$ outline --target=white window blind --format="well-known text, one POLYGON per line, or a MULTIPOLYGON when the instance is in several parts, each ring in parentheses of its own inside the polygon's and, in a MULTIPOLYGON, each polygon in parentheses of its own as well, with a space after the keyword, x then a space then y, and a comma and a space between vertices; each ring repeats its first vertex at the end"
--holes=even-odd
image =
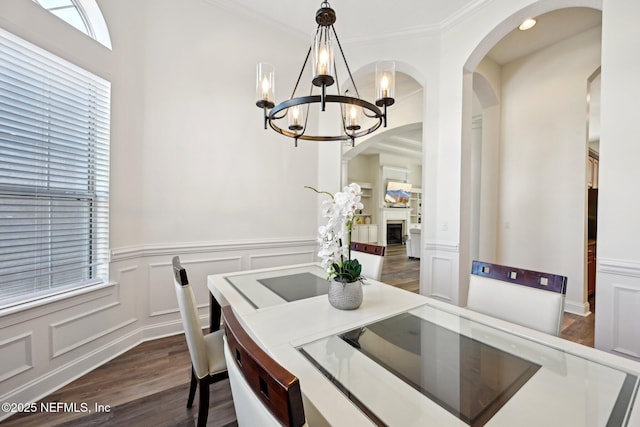
POLYGON ((109 131, 110 125, 110 83, 5 31, 0 29, 0 307, 7 306, 59 292, 108 280, 109 131))

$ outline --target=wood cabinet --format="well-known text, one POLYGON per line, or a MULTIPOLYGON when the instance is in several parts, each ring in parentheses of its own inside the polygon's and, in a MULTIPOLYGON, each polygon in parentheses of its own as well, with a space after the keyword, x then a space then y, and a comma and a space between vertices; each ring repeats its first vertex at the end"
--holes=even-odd
POLYGON ((377 225, 373 224, 358 224, 353 227, 352 231, 351 240, 352 242, 369 243, 377 243, 378 239, 378 232, 377 225))
POLYGON ((587 292, 589 298, 595 294, 596 280, 596 242, 597 210, 599 170, 599 154, 590 147, 588 156, 587 171, 588 204, 587 220, 588 234, 589 239, 587 247, 587 292))
POLYGON ((595 292, 596 278, 596 241, 589 241, 587 249, 587 280, 588 296, 592 296, 595 292))
POLYGON ((587 188, 598 188, 599 163, 599 159, 598 154, 591 150, 589 152, 587 167, 587 188))

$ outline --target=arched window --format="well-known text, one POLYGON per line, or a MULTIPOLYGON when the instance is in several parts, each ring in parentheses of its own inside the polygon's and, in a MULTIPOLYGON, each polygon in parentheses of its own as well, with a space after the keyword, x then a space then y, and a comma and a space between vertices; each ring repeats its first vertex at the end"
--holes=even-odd
POLYGON ((111 43, 109 33, 103 16, 95 0, 33 0, 34 2, 82 32, 86 34, 110 49, 111 49, 111 43))

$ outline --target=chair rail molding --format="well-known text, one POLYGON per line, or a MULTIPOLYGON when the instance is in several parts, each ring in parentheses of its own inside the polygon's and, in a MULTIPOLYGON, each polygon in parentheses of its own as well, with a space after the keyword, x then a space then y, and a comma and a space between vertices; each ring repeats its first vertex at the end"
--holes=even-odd
POLYGON ((459 242, 449 241, 425 240, 424 247, 425 250, 432 251, 459 252, 459 242))
POLYGON ((597 269, 599 272, 640 278, 640 263, 632 261, 622 260, 609 259, 605 258, 599 258, 597 261, 598 264, 597 269))
POLYGON ((317 246, 317 241, 316 237, 307 237, 309 238, 291 239, 255 240, 228 241, 218 242, 195 242, 143 245, 115 248, 111 250, 111 261, 113 262, 142 257, 163 256, 188 254, 192 253, 211 252, 242 250, 258 250, 276 248, 288 248, 292 246, 317 246))

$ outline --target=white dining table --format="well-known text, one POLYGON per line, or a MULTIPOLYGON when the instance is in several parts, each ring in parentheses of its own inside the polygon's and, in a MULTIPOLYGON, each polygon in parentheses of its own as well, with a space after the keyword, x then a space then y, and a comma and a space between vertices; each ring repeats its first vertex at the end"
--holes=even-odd
POLYGON ((393 426, 579 426, 640 426, 640 414, 636 404, 640 373, 640 363, 488 316, 369 279, 363 285, 364 297, 362 305, 356 310, 337 310, 329 304, 326 294, 326 273, 315 263, 208 276, 208 289, 221 306, 231 305, 237 317, 254 340, 277 361, 299 378, 309 425, 354 426, 386 425, 393 426))

